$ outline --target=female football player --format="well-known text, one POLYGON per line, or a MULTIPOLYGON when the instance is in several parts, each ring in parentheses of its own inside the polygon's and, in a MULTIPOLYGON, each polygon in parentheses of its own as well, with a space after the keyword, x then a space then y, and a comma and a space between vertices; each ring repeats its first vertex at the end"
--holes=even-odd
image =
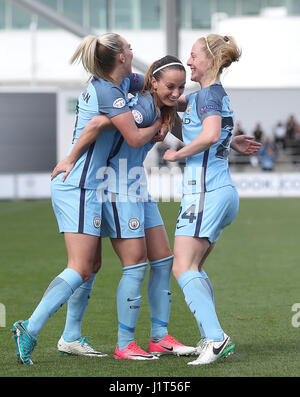
MULTIPOLYGON (((166 152, 163 158, 168 161, 175 161, 186 158, 186 164, 183 185, 183 194, 175 234, 173 273, 197 322, 199 329, 203 331, 201 342, 198 348, 199 357, 187 364, 194 365, 208 364, 233 352, 234 345, 231 339, 223 330, 219 322, 215 309, 212 285, 202 267, 207 257, 213 249, 224 228, 233 222, 238 213, 239 201, 238 194, 231 178, 228 163, 228 158, 232 137, 234 119, 230 104, 229 98, 220 81, 220 77, 224 69, 229 67, 231 63, 239 60, 240 51, 232 37, 211 34, 197 40, 193 46, 190 57, 187 63, 191 70, 191 80, 200 83, 201 89, 185 97, 181 98, 180 102, 186 109, 182 118, 184 147, 177 151, 171 149, 166 152)), ((252 143, 258 148, 259 144, 252 143)))

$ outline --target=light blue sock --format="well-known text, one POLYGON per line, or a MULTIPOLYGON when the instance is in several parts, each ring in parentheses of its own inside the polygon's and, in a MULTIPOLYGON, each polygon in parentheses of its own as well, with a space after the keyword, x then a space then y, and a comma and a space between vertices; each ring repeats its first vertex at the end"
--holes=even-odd
POLYGON ((89 279, 78 287, 72 295, 68 301, 67 313, 65 327, 63 334, 63 339, 67 342, 72 342, 76 340, 81 337, 81 329, 82 319, 88 305, 91 293, 96 275, 94 272, 89 279))
POLYGON ((168 333, 167 327, 169 320, 171 302, 170 281, 171 271, 173 263, 173 256, 172 256, 155 261, 150 262, 151 268, 148 283, 148 294, 151 316, 151 339, 156 342, 162 340, 168 333))
MULTIPOLYGON (((203 270, 202 269, 200 273, 201 273, 203 277, 203 279, 206 283, 208 288, 208 290, 210 293, 214 304, 214 289, 205 271, 203 270)), ((206 338, 206 336, 203 328, 201 323, 198 324, 198 325, 201 335, 202 338, 206 338)))
POLYGON ((217 341, 222 341, 225 336, 218 320, 213 301, 211 296, 211 292, 202 274, 198 271, 191 270, 184 273, 178 278, 178 283, 184 294, 186 302, 194 315, 198 325, 201 324, 207 339, 211 339, 217 341))
POLYGON ((134 335, 139 313, 141 301, 140 290, 147 271, 148 266, 147 262, 135 265, 126 267, 123 268, 123 275, 120 281, 117 291, 117 301, 118 323, 118 344, 119 350, 126 348, 130 343, 134 341, 134 335))
POLYGON ((28 326, 28 331, 32 336, 37 337, 43 327, 49 318, 69 299, 72 294, 82 283, 82 279, 80 275, 74 269, 66 268, 63 272, 58 275, 50 284, 40 302, 29 319, 28 326))
POLYGON ((208 276, 204 270, 201 270, 200 274, 201 273, 203 277, 203 278, 205 281, 207 285, 211 295, 211 297, 214 303, 215 303, 214 298, 214 289, 212 284, 208 277, 208 276))

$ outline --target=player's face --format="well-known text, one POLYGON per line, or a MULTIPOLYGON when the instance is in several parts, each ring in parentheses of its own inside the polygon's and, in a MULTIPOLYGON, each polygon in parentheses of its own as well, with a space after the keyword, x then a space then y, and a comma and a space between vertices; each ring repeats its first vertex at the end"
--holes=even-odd
POLYGON ((196 82, 200 82, 201 78, 205 75, 206 75, 209 70, 211 66, 211 60, 207 58, 206 53, 204 50, 202 41, 198 41, 193 45, 190 57, 188 60, 187 64, 191 69, 191 80, 196 82))
POLYGON ((186 75, 185 71, 181 70, 171 69, 167 69, 162 72, 160 80, 158 81, 152 76, 151 82, 154 89, 157 95, 158 101, 158 106, 160 107, 167 106, 171 107, 176 105, 179 98, 183 93, 184 91, 186 79, 186 75))
POLYGON ((129 74, 130 74, 132 70, 132 63, 133 55, 131 47, 129 43, 123 38, 121 38, 121 39, 123 43, 123 49, 124 63, 124 67, 128 75, 129 74))

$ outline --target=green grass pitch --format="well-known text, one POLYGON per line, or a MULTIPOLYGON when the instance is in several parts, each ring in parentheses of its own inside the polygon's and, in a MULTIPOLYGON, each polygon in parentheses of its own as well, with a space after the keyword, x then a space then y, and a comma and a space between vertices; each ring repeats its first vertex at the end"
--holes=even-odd
MULTIPOLYGON (((239 215, 233 224, 225 230, 212 254, 208 259, 205 268, 214 286, 217 312, 223 328, 232 338, 236 345, 235 355, 209 366, 199 367, 187 366, 188 357, 165 356, 152 362, 140 362, 114 359, 113 354, 117 338, 116 291, 121 274, 121 266, 107 239, 103 242, 103 266, 96 279, 94 288, 84 320, 82 332, 96 348, 110 355, 105 358, 90 358, 61 356, 55 347, 63 330, 66 311, 66 305, 53 315, 39 335, 38 342, 32 357, 35 366, 17 365, 15 344, 10 328, 16 320, 28 318, 39 301, 51 280, 65 267, 66 257, 63 236, 58 234, 56 222, 49 200, 0 202, 0 230, 1 234, 0 267, 0 301, 6 308, 6 327, 0 327, 0 377, 196 377, 300 377, 300 329, 292 325, 292 319, 297 326, 297 313, 292 311, 292 306, 300 300, 299 253, 300 208, 299 199, 284 199, 241 199, 239 215)), ((195 345, 199 339, 199 333, 194 318, 187 307, 182 293, 172 275, 172 306, 169 327, 169 333, 188 345, 195 345)), ((150 317, 145 279, 142 290, 142 305, 136 333, 136 342, 146 350, 149 338, 150 317)), ((173 234, 179 203, 160 203, 161 212, 173 247, 173 234)))

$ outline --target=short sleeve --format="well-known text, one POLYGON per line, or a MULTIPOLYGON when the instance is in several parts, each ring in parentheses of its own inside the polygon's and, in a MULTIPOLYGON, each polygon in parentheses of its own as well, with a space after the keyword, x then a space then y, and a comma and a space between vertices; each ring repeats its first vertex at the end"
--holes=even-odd
POLYGON ((141 91, 144 85, 144 76, 140 74, 134 73, 132 73, 128 76, 130 83, 128 92, 132 94, 141 91))
POLYGON ((214 95, 213 91, 208 91, 206 95, 202 96, 201 98, 199 94, 198 93, 196 100, 196 110, 199 117, 202 122, 206 117, 210 116, 215 115, 221 116, 222 108, 222 101, 219 97, 218 95, 214 95))
POLYGON ((111 85, 106 87, 100 87, 102 88, 100 93, 97 93, 98 97, 99 113, 107 115, 107 117, 111 118, 120 114, 130 111, 127 102, 124 92, 116 86, 111 85))

